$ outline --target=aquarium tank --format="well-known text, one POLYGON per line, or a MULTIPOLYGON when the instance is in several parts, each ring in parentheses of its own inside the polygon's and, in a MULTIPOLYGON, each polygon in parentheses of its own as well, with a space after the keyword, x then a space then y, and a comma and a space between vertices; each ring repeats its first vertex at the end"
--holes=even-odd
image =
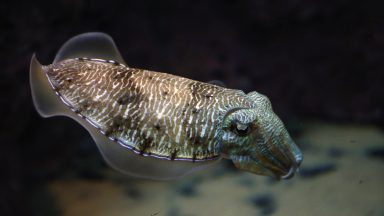
POLYGON ((261 216, 314 215, 383 216, 384 210, 384 21, 380 4, 374 1, 355 2, 338 0, 329 2, 247 0, 243 1, 94 1, 75 0, 55 2, 9 1, 0 3, 1 72, 2 126, 0 137, 1 178, 0 183, 0 216, 81 216, 85 215, 138 216, 202 216, 219 215, 228 216, 257 215, 261 216))

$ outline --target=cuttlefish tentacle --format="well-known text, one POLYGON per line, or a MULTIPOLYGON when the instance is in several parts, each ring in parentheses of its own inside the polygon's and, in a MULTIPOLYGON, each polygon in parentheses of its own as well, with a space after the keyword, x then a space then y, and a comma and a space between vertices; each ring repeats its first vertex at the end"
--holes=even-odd
POLYGON ((266 97, 256 92, 246 94, 240 90, 228 89, 216 83, 205 83, 169 74, 127 67, 111 37, 103 33, 87 33, 72 38, 62 46, 51 65, 42 66, 33 55, 30 67, 30 78, 33 101, 40 115, 47 117, 62 115, 70 117, 86 128, 96 143, 105 160, 114 168, 124 173, 135 176, 156 179, 172 179, 205 167, 219 161, 222 157, 231 159, 239 169, 257 174, 274 176, 281 178, 290 178, 302 160, 302 154, 289 136, 279 118, 273 113, 270 103, 266 97))

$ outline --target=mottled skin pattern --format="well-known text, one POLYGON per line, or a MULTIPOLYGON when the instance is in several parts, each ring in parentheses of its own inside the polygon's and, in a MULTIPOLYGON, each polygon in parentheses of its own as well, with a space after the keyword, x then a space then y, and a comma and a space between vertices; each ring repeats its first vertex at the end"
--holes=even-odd
POLYGON ((108 137, 123 145, 127 146, 139 154, 174 160, 180 160, 203 161, 209 159, 215 159, 222 153, 220 147, 224 134, 223 125, 225 116, 232 111, 242 108, 255 108, 255 104, 248 95, 241 91, 223 88, 218 86, 168 74, 138 69, 130 68, 116 62, 98 59, 77 58, 63 61, 43 67, 54 89, 65 103, 73 110, 86 119, 108 137))

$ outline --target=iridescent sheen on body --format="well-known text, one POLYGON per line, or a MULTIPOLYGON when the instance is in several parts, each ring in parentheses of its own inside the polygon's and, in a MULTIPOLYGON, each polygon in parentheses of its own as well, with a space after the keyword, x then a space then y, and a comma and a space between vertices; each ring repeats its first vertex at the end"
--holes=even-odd
POLYGON ((95 141, 107 162, 113 167, 126 174, 153 179, 172 179, 202 168, 223 158, 231 159, 238 169, 262 175, 270 175, 279 178, 287 178, 292 177, 302 160, 302 154, 289 135, 282 122, 273 111, 271 104, 267 97, 254 91, 246 94, 242 91, 223 87, 216 84, 201 82, 170 74, 139 69, 128 67, 122 58, 113 41, 108 35, 101 33, 87 33, 75 37, 66 42, 57 54, 53 63, 45 66, 41 65, 33 55, 31 62, 30 73, 32 94, 35 106, 40 114, 45 117, 61 115, 71 117, 87 129, 95 141))
POLYGON ((223 132, 220 127, 227 112, 235 107, 244 107, 251 108, 253 104, 242 91, 223 88, 218 86, 164 73, 131 68, 117 62, 98 59, 77 58, 62 61, 43 68, 55 90, 70 108, 91 122, 104 134, 117 142, 128 146, 140 154, 163 158, 168 158, 172 160, 191 160, 195 161, 211 159, 220 156, 220 143, 223 132))

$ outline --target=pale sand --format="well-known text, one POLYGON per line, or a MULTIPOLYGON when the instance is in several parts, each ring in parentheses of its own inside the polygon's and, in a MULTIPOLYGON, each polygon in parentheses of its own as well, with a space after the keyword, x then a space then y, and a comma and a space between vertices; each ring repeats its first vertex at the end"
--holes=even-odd
POLYGON ((368 126, 316 123, 304 123, 305 130, 302 136, 295 140, 299 143, 306 143, 310 146, 304 152, 304 160, 303 167, 327 163, 336 163, 336 170, 311 178, 304 178, 297 175, 292 179, 286 181, 274 182, 265 177, 258 176, 247 173, 227 171, 223 164, 216 165, 211 168, 175 181, 159 182, 144 180, 138 180, 123 176, 111 170, 106 171, 108 177, 104 180, 93 181, 79 180, 52 182, 49 187, 57 199, 58 204, 64 216, 105 215, 113 216, 138 215, 167 215, 171 216, 182 215, 216 215, 229 216, 252 215, 263 215, 260 208, 252 204, 251 199, 264 194, 272 194, 276 206, 271 215, 282 216, 293 215, 314 216, 319 215, 336 216, 384 216, 384 159, 371 159, 365 153, 367 148, 374 147, 384 147, 384 133, 376 127, 368 126), (345 153, 339 157, 332 157, 327 154, 329 148, 339 148, 345 153), (177 191, 184 190, 184 195, 177 191))

